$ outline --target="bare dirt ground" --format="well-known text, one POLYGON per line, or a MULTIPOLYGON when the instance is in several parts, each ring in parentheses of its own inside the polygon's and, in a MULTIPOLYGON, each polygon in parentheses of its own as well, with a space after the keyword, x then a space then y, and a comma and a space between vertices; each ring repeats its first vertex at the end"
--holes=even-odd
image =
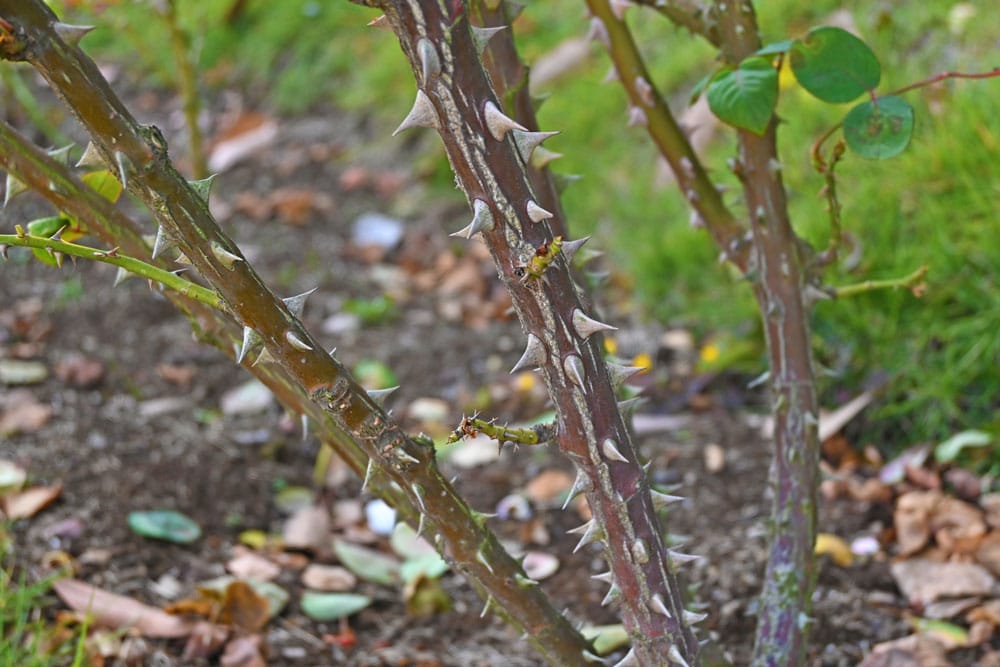
MULTIPOLYGON (((55 270, 14 252, 0 270, 0 303, 7 317, 0 329, 0 356, 40 360, 50 371, 45 381, 22 388, 53 412, 44 425, 0 439, 0 458, 19 462, 37 482, 62 482, 59 502, 13 527, 15 563, 35 575, 50 552, 60 549, 77 560, 77 576, 99 587, 160 606, 166 581, 186 596, 201 581, 223 574, 242 530, 280 532, 286 518, 275 505, 275 490, 284 485, 310 485, 318 446, 274 403, 247 414, 224 414, 220 399, 249 377, 222 355, 193 341, 186 321, 166 301, 135 279, 113 289, 111 267, 80 264, 55 270), (197 520, 205 534, 188 547, 138 537, 126 524, 129 511, 174 508, 197 520), (59 379, 59 365, 81 357, 98 362, 104 374, 89 382, 59 379)), ((519 355, 523 337, 516 322, 503 316, 506 306, 487 257, 445 235, 465 224, 462 201, 432 201, 408 167, 413 144, 402 140, 376 160, 358 153, 369 137, 365 119, 332 115, 278 121, 277 139, 224 172, 216 182, 213 203, 225 227, 282 297, 318 286, 304 317, 350 367, 362 359, 378 359, 390 367, 402 385, 389 404, 415 431, 428 419, 409 409, 416 399, 443 399, 452 429, 487 387, 491 413, 503 419, 531 418, 545 407, 534 387, 522 393, 506 373, 519 355), (401 219, 404 240, 386 251, 357 246, 353 221, 369 210, 401 219), (385 294, 395 298, 395 315, 368 325, 342 316, 345 300, 385 294)), ((660 344, 661 328, 605 305, 626 353, 648 352, 655 360, 640 415, 661 425, 638 440, 657 484, 676 485, 688 499, 669 513, 669 531, 685 540, 685 550, 704 557, 685 569, 693 603, 709 613, 701 631, 726 649, 736 665, 748 664, 754 623, 753 600, 760 587, 766 533, 768 446, 745 416, 764 401, 735 382, 657 373, 678 361, 660 344), (724 461, 705 459, 707 446, 724 461)), ((492 615, 480 618, 481 602, 461 578, 449 573, 442 580, 453 609, 424 618, 409 617, 398 589, 361 582, 356 589, 375 598, 374 604, 349 619, 357 644, 337 641, 342 625, 312 621, 301 613, 299 571, 288 568, 276 580, 292 594, 290 604, 264 631, 272 665, 541 665, 529 646, 492 615)), ((842 568, 822 559, 809 665, 856 665, 873 644, 907 634, 905 604, 880 557, 842 568)), ((604 570, 598 551, 571 552, 576 540, 565 531, 581 523, 575 511, 536 506, 531 521, 493 519, 495 530, 515 544, 558 556, 560 569, 543 584, 558 605, 577 623, 613 623, 615 614, 599 606, 606 590, 589 576, 604 570)), ((474 468, 442 462, 473 506, 487 512, 546 471, 570 469, 554 449, 521 449, 474 468)), ((884 503, 839 500, 821 507, 820 530, 850 536, 891 525, 891 508, 884 503)), ((149 640, 146 664, 205 664, 180 660, 184 641, 149 640)), ((325 507, 357 497, 360 483, 351 478, 319 494, 325 507)), ((38 206, 27 198, 4 213, 3 229, 26 219, 38 206)), ((174 103, 148 92, 137 104, 149 112, 174 103)))

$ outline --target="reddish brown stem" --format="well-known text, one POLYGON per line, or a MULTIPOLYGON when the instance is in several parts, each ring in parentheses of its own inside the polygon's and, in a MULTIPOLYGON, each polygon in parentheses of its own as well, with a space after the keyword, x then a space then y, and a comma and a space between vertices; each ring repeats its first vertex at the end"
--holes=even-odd
MULTIPOLYGON (((770 481, 773 494, 768 562, 758 610, 758 623, 753 664, 779 667, 804 664, 809 615, 815 574, 813 551, 816 529, 816 510, 819 470, 818 411, 810 343, 809 314, 804 296, 807 260, 788 218, 786 196, 778 161, 776 141, 777 119, 773 117, 764 135, 739 129, 739 166, 753 234, 753 261, 754 291, 763 319, 769 355, 774 421, 774 453, 770 481)), ((748 2, 719 2, 715 3, 719 13, 723 58, 734 66, 761 47, 754 9, 748 2)))
POLYGON ((458 181, 477 213, 478 226, 468 231, 480 231, 530 340, 527 357, 541 368, 557 410, 559 448, 576 465, 594 517, 583 529, 582 545, 600 541, 611 570, 608 575, 621 597, 623 621, 632 639, 632 658, 644 665, 665 665, 682 660, 694 662, 698 644, 687 626, 680 592, 662 539, 648 482, 616 402, 613 382, 603 357, 599 334, 595 334, 562 255, 557 255, 538 280, 522 281, 524 266, 541 245, 553 243, 552 227, 542 218, 533 218, 531 204, 536 197, 515 140, 518 130, 498 111, 501 106, 481 62, 463 4, 450 1, 384 0, 374 3, 383 9, 408 58, 420 90, 406 125, 437 128, 458 181))
POLYGON ((440 551, 456 570, 466 575, 497 611, 525 635, 552 664, 578 664, 589 645, 569 624, 484 526, 482 517, 471 510, 443 478, 435 465, 433 447, 421 440, 410 439, 319 344, 278 298, 274 297, 211 217, 206 202, 174 169, 167 156, 165 140, 156 128, 139 126, 89 59, 59 36, 80 34, 58 22, 54 14, 38 0, 0 0, 0 16, 12 29, 0 33, 0 57, 31 62, 84 125, 104 159, 126 178, 128 190, 141 199, 200 274, 217 290, 234 316, 262 339, 266 349, 287 374, 293 392, 307 391, 313 407, 343 441, 351 442, 351 463, 357 470, 366 458, 372 476, 400 489, 392 499, 403 504, 410 518, 420 514, 440 551))

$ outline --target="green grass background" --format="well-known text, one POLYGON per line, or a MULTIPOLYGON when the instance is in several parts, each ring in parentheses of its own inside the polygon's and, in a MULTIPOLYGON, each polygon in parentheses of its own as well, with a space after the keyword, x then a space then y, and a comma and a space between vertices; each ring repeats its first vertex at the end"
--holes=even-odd
MULTIPOLYGON (((907 95, 918 111, 912 147, 897 159, 875 163, 851 156, 838 169, 845 227, 862 249, 856 266, 831 271, 831 285, 902 276, 927 263, 929 290, 919 301, 907 292, 879 292, 817 307, 813 325, 825 403, 834 406, 880 372, 891 379, 885 395, 865 421, 865 441, 900 444, 939 439, 965 427, 997 428, 1000 387, 1000 220, 1000 80, 951 81, 907 95)), ((686 207, 674 188, 656 186, 656 154, 641 130, 626 127, 625 95, 613 84, 601 84, 610 61, 596 46, 578 68, 553 83, 540 114, 541 127, 563 132, 547 146, 566 155, 554 165, 559 172, 583 174, 583 181, 567 190, 564 202, 575 235, 592 234, 634 285, 637 308, 663 323, 686 325, 703 335, 722 330, 754 343, 746 368, 764 369, 757 319, 749 289, 716 261, 717 252, 704 232, 690 229, 686 207)), ((409 110, 414 89, 411 75, 392 34, 364 26, 376 13, 345 1, 250 1, 238 22, 226 26, 222 19, 233 0, 179 0, 180 14, 193 39, 205 91, 240 83, 276 113, 292 114, 330 106, 365 112, 388 133, 409 110)), ((801 35, 811 27, 847 17, 883 63, 883 92, 946 70, 981 71, 997 66, 1000 31, 986 2, 959 3, 976 15, 958 26, 954 1, 895 0, 889 3, 771 0, 758 3, 765 42, 801 35)), ((812 141, 851 107, 824 105, 794 86, 782 92, 780 146, 794 225, 816 247, 824 246, 828 229, 824 204, 817 196, 823 180, 809 168, 808 149, 812 141)), ((164 26, 151 18, 146 2, 85 2, 69 11, 102 26, 83 43, 91 53, 127 66, 131 74, 168 86, 173 76, 164 26)), ((628 15, 657 82, 680 114, 695 83, 713 68, 713 50, 647 10, 631 10, 628 15)), ((586 33, 583 3, 572 0, 529 1, 515 28, 523 57, 530 64, 564 41, 586 33)), ((707 155, 714 174, 725 180, 725 158, 733 154, 734 137, 723 129, 707 155)), ((444 192, 454 193, 452 179, 440 154, 428 176, 444 192)), ((736 189, 728 197, 742 214, 736 189)))

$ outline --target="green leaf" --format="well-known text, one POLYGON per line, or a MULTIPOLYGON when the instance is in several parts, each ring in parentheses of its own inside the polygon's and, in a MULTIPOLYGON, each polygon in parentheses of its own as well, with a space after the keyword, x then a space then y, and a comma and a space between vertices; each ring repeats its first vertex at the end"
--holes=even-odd
POLYGON ((437 553, 432 554, 427 554, 406 560, 402 565, 400 571, 400 576, 404 582, 410 582, 422 576, 428 579, 436 579, 440 577, 448 571, 449 565, 437 553))
POLYGON ((598 655, 604 655, 629 644, 629 636, 622 624, 613 624, 615 625, 591 626, 586 626, 581 629, 581 633, 584 637, 593 642, 594 648, 598 655))
MULTIPOLYGON (((56 234, 59 230, 70 225, 70 220, 63 216, 52 216, 50 217, 40 218, 27 223, 27 231, 32 236, 49 238, 56 234)), ((50 266, 57 266, 59 265, 55 258, 45 249, 37 248, 33 248, 32 252, 37 259, 50 266)))
POLYGON ((780 41, 771 43, 764 46, 751 55, 757 56, 774 55, 788 52, 792 47, 795 41, 791 40, 782 40, 780 41))
POLYGON ((349 616, 368 607, 372 602, 372 598, 364 595, 344 593, 321 593, 306 591, 302 596, 300 603, 302 611, 309 617, 317 621, 332 621, 349 616))
POLYGON ((843 125, 845 139, 849 147, 863 157, 870 159, 886 159, 899 154, 907 147, 912 135, 914 123, 914 113, 912 107, 906 101, 894 96, 887 96, 855 106, 844 118, 843 125))
POLYGON ((709 86, 707 95, 710 108, 716 116, 728 124, 762 134, 766 130, 778 99, 778 73, 767 58, 759 57, 752 57, 742 61, 737 69, 727 68, 721 71, 709 86))
POLYGON ((101 170, 84 174, 81 178, 87 185, 105 199, 112 203, 116 203, 122 192, 122 187, 120 182, 116 176, 109 170, 101 170))
POLYGON ((815 97, 830 103, 842 103, 851 101, 867 91, 874 89, 880 81, 881 69, 877 57, 863 41, 843 29, 832 27, 820 27, 812 29, 803 39, 795 40, 789 53, 792 70, 800 84, 815 97))
POLYGON ((382 389, 395 386, 399 384, 398 380, 391 370, 383 363, 379 361, 371 359, 360 359, 353 369, 353 373, 358 382, 367 390, 382 389))
POLYGON ((333 547, 335 553, 343 566, 362 579, 376 583, 387 585, 396 585, 400 580, 400 563, 395 559, 380 552, 353 544, 342 540, 334 540, 333 547))
POLYGON ((943 463, 955 461, 965 448, 987 446, 994 442, 994 437, 988 432, 976 430, 967 430, 956 434, 937 445, 935 449, 935 459, 939 462, 943 463))
POLYGON ((193 520, 178 512, 172 510, 132 511, 128 516, 128 524, 132 531, 145 537, 183 544, 188 544, 197 540, 201 535, 201 529, 193 520))
POLYGON ((689 105, 692 105, 696 103, 698 99, 716 75, 718 72, 710 72, 697 82, 693 88, 689 97, 689 105))

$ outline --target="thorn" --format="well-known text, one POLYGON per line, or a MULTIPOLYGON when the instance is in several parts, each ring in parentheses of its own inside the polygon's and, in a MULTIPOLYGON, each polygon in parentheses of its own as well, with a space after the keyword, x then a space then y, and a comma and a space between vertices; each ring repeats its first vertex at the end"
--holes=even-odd
POLYGON ((529 218, 532 222, 539 223, 547 219, 554 217, 552 213, 538 205, 534 200, 528 200, 526 206, 526 211, 529 218))
POLYGON ((611 83, 621 80, 616 67, 613 63, 609 68, 602 81, 603 84, 611 83))
POLYGON ((367 393, 368 397, 380 406, 384 406, 386 399, 394 392, 399 389, 399 385, 387 388, 368 390, 367 393))
POLYGON ((83 37, 95 28, 95 26, 77 25, 73 25, 60 22, 56 22, 52 26, 54 30, 61 39, 72 46, 77 46, 83 37))
POLYGON ((622 593, 619 587, 613 584, 601 602, 601 606, 607 606, 621 599, 622 597, 622 593))
POLYGON ((568 354, 565 358, 563 363, 564 371, 572 382, 582 389, 584 388, 584 369, 582 360, 579 355, 574 354, 568 354))
POLYGON ((286 341, 295 348, 304 351, 311 351, 315 349, 303 340, 293 331, 289 330, 285 334, 286 341))
POLYGON ((65 257, 64 253, 56 251, 52 255, 56 263, 57 268, 61 268, 63 263, 64 257, 65 257))
POLYGON ((128 271, 123 267, 118 267, 116 273, 113 285, 113 287, 117 287, 119 285, 127 279, 134 276, 128 271))
POLYGON ((534 586, 538 586, 540 582, 534 579, 532 579, 520 573, 515 573, 515 580, 519 587, 526 588, 534 586))
POLYGON ((648 399, 641 396, 635 396, 635 397, 618 402, 618 408, 622 415, 627 418, 633 414, 641 404, 644 404, 648 399))
POLYGON ((568 186, 582 179, 584 177, 579 174, 554 174, 553 177, 557 191, 562 194, 568 186))
POLYGON ((585 340, 595 333, 606 331, 616 331, 617 327, 601 322, 587 316, 580 308, 573 310, 572 321, 574 328, 579 336, 585 340))
POLYGON ((613 667, 640 667, 640 664, 636 655, 634 648, 630 648, 629 650, 622 660, 615 664, 613 667))
POLYGON ((476 561, 483 565, 491 575, 494 574, 494 570, 492 566, 488 561, 482 548, 480 548, 476 554, 476 561))
POLYGON ((658 511, 663 509, 672 504, 683 501, 685 497, 663 493, 654 489, 650 489, 650 492, 654 509, 658 511))
POLYGON ((46 151, 47 155, 64 166, 68 166, 69 160, 69 153, 74 146, 74 144, 65 145, 67 146, 46 151))
POLYGON ((369 457, 367 465, 366 471, 361 489, 361 492, 364 493, 374 473, 375 467, 374 460, 369 457))
POLYGON ((562 251, 567 263, 571 263, 573 259, 582 246, 590 240, 591 236, 587 236, 576 240, 570 241, 564 241, 562 245, 562 251))
POLYGON ((217 174, 213 174, 205 178, 198 180, 192 180, 188 181, 188 185, 193 189, 198 197, 208 205, 211 189, 217 174))
POLYGON ((623 21, 626 13, 628 9, 634 6, 633 0, 610 0, 609 4, 613 13, 618 20, 623 21))
POLYGON ((682 613, 682 617, 684 622, 691 625, 699 623, 705 620, 709 616, 705 613, 698 613, 684 609, 682 613))
POLYGON ((689 663, 685 660, 680 651, 677 645, 672 645, 668 652, 668 658, 673 661, 677 663, 683 667, 690 667, 689 663))
POLYGON ((104 160, 100 153, 92 142, 88 142, 83 153, 75 165, 76 168, 89 167, 97 168, 106 166, 104 160))
POLYGON ((309 429, 309 420, 308 416, 304 413, 300 415, 300 423, 302 431, 302 440, 305 441, 308 439, 309 429))
POLYGON ((260 335, 252 328, 246 325, 243 329, 243 337, 241 346, 237 356, 236 363, 241 364, 250 350, 262 342, 260 335))
POLYGON ((154 260, 177 245, 166 230, 165 226, 161 224, 158 228, 154 242, 151 256, 154 260))
POLYGON ((649 554, 644 540, 640 538, 635 541, 632 546, 632 555, 634 560, 641 565, 645 565, 649 560, 649 554))
POLYGON ((673 617, 666 605, 661 594, 657 593, 652 596, 649 606, 651 610, 669 619, 673 617))
POLYGON ((217 260, 228 270, 233 270, 235 262, 244 261, 242 257, 231 252, 223 247, 216 241, 212 241, 211 245, 211 249, 217 260))
POLYGON ((635 78, 634 86, 640 99, 645 106, 650 107, 654 106, 655 101, 652 86, 644 77, 639 76, 635 78))
POLYGON ((560 133, 555 131, 545 132, 534 132, 530 131, 514 130, 513 135, 518 151, 522 158, 526 162, 530 162, 533 152, 547 139, 560 133))
POLYGON ((441 72, 441 66, 437 51, 430 40, 425 37, 418 40, 417 45, 417 53, 421 63, 422 75, 422 79, 424 86, 429 86, 431 80, 438 77, 441 72))
POLYGON ((573 554, 577 552, 583 547, 601 539, 602 532, 597 524, 596 520, 592 519, 582 525, 566 532, 573 534, 582 534, 581 538, 573 550, 573 554))
POLYGON ((702 559, 702 557, 698 555, 688 554, 683 553, 673 550, 668 550, 668 555, 672 563, 682 564, 702 559))
POLYGON ((595 16, 591 20, 590 26, 587 35, 587 39, 591 41, 600 41, 605 47, 610 48, 610 36, 604 23, 600 18, 595 16))
POLYGON ((602 664, 606 664, 605 659, 600 656, 593 653, 588 650, 582 650, 582 656, 586 662, 596 662, 602 664))
POLYGON ((561 508, 562 510, 566 509, 571 501, 582 492, 589 490, 592 486, 590 479, 582 470, 578 470, 577 475, 571 488, 561 508))
POLYGON ((511 375, 521 370, 532 369, 544 363, 547 356, 545 348, 543 344, 539 338, 533 334, 529 333, 525 350, 521 357, 510 371, 511 375))
POLYGON ((482 55, 491 39, 498 33, 505 29, 508 26, 484 27, 472 26, 472 38, 477 52, 482 55))
POLYGON ((265 347, 260 353, 252 365, 252 367, 256 367, 258 364, 262 364, 271 363, 275 361, 269 350, 265 347))
POLYGON ((554 151, 550 151, 543 146, 536 148, 530 160, 531 166, 539 170, 543 169, 550 163, 555 160, 563 157, 563 154, 554 151))
MULTIPOLYGON (((414 457, 404 450, 398 447, 394 452, 395 455, 398 460, 411 465, 415 465, 420 463, 420 460, 414 457)), ((422 495, 418 494, 417 495, 421 502, 421 509, 426 512, 426 509, 423 505, 422 495)))
POLYGON ((627 126, 632 127, 645 127, 648 122, 646 114, 644 110, 637 106, 630 106, 628 116, 627 126))
POLYGON ((600 581, 609 585, 613 585, 614 581, 613 577, 613 573, 609 569, 609 571, 596 575, 592 575, 591 578, 600 581))
POLYGON ((509 131, 514 130, 527 131, 527 128, 507 116, 494 104, 492 100, 488 100, 484 107, 484 124, 496 141, 502 141, 509 131))
POLYGON ((386 15, 380 15, 368 23, 367 26, 380 29, 386 30, 391 32, 392 29, 388 22, 386 15))
POLYGON ((405 130, 416 127, 438 128, 438 120, 437 113, 430 99, 422 90, 418 89, 414 103, 409 113, 402 122, 392 134, 393 137, 405 130))
POLYGON ((134 173, 135 169, 129 157, 122 151, 115 151, 114 156, 118 171, 118 176, 124 190, 127 189, 129 174, 134 173))
POLYGON ((0 256, 5 260, 9 260, 9 250, 10 246, 6 244, 0 244, 0 256))
POLYGON ((318 288, 314 288, 298 295, 282 299, 283 302, 293 316, 299 319, 302 315, 304 310, 305 303, 309 296, 313 294, 318 288))
POLYGON ((486 615, 493 601, 493 595, 488 595, 483 608, 480 614, 480 618, 484 618, 486 615))
POLYGON ((613 363, 608 363, 607 366, 612 383, 616 388, 621 386, 627 380, 636 374, 644 370, 644 367, 636 366, 629 366, 613 363))
POLYGON ((425 524, 425 520, 426 514, 421 513, 418 521, 418 525, 416 533, 416 537, 420 537, 423 531, 425 524))
POLYGON ((5 208, 11 200, 18 195, 28 190, 27 185, 15 178, 9 171, 6 177, 5 196, 3 205, 5 208))
POLYGON ((622 462, 628 462, 628 459, 620 452, 614 439, 610 438, 606 438, 601 445, 602 452, 605 458, 613 461, 622 462))

